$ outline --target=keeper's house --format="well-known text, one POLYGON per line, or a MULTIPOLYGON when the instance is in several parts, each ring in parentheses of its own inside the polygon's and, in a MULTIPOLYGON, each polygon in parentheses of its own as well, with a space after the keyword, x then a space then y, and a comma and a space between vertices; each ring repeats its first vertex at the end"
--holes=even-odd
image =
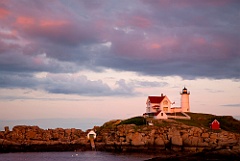
POLYGON ((190 92, 184 87, 181 93, 181 107, 172 107, 173 104, 167 96, 162 94, 159 96, 148 96, 146 103, 146 113, 143 114, 145 118, 146 117, 152 117, 156 119, 162 119, 175 118, 190 119, 190 117, 184 112, 190 112, 189 98, 190 92), (175 116, 171 115, 174 113, 181 113, 182 116, 175 116))

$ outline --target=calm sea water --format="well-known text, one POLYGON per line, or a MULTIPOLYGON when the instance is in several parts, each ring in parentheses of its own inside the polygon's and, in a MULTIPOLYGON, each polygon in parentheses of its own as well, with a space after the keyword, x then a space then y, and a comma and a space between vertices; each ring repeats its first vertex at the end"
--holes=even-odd
POLYGON ((84 152, 39 152, 19 153, 0 153, 0 161, 143 161, 152 158, 152 156, 144 154, 120 154, 105 152, 91 151, 88 151, 84 152))

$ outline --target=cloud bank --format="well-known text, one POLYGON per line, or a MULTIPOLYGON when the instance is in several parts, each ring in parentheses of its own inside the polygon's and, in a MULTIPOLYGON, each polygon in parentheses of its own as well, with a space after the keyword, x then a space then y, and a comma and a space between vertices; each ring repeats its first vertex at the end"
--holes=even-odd
MULTIPOLYGON (((150 0, 146 1, 138 0, 126 1, 128 0, 116 1, 97 0, 89 1, 62 1, 58 0, 48 2, 40 0, 30 1, 25 0, 17 1, 9 0, 0 2, 0 83, 1 88, 41 88, 51 93, 58 93, 88 95, 117 95, 134 94, 134 87, 123 79, 116 82, 118 88, 114 89, 101 80, 90 81, 84 75, 74 79, 64 75, 86 70, 98 72, 109 68, 118 71, 132 71, 143 75, 160 76, 179 76, 185 79, 207 78, 214 79, 240 79, 240 62, 240 31, 240 2, 236 0, 198 1, 185 0, 181 1, 150 0), (34 76, 39 72, 49 72, 49 77, 43 80, 34 76)), ((145 86, 144 82, 137 85, 145 86)))

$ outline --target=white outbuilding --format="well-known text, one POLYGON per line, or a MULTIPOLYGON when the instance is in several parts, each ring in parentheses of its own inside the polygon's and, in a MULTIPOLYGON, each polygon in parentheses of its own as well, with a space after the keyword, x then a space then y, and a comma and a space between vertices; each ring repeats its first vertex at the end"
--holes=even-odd
POLYGON ((92 130, 87 134, 87 138, 90 139, 95 139, 96 137, 96 133, 92 130))

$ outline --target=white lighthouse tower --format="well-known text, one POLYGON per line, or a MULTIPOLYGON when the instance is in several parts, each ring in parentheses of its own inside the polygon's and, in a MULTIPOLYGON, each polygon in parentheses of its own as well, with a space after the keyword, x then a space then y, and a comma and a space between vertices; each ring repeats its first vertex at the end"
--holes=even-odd
POLYGON ((180 94, 181 94, 181 104, 182 112, 190 112, 190 108, 189 99, 190 92, 188 91, 186 87, 185 86, 180 94))

